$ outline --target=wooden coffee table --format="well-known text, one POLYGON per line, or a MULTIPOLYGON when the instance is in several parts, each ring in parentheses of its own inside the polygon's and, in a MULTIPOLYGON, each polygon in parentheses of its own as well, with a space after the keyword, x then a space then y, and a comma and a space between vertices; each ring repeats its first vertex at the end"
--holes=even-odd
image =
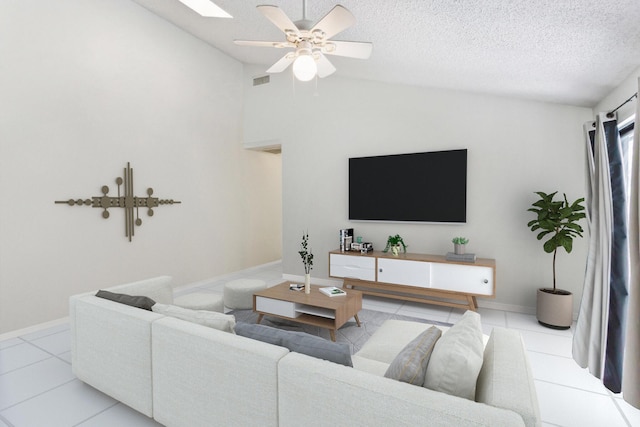
POLYGON ((298 291, 290 290, 289 285, 294 282, 288 281, 255 293, 253 297, 253 310, 260 314, 256 323, 260 323, 264 315, 277 317, 303 324, 311 325, 329 329, 331 340, 335 342, 335 331, 353 317, 360 328, 358 313, 362 308, 362 293, 356 290, 344 289, 347 295, 343 296, 330 297, 320 292, 319 288, 324 286, 311 285, 311 294, 305 294, 304 290, 298 291))

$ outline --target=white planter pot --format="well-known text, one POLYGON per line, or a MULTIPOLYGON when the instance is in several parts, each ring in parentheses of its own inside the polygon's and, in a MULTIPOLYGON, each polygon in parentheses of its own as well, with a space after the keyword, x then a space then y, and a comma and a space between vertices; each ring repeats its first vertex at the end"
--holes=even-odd
POLYGON ((573 296, 571 292, 560 290, 556 294, 552 293, 552 289, 542 288, 537 290, 537 302, 536 313, 538 322, 544 326, 555 329, 568 329, 572 325, 573 317, 573 296))

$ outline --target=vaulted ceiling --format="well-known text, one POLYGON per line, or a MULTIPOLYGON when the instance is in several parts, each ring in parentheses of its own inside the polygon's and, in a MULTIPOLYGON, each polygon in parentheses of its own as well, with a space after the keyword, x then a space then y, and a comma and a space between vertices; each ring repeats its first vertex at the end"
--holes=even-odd
MULTIPOLYGON (((338 70, 333 76, 343 76, 394 83, 470 91, 581 106, 592 107, 640 66, 640 0, 367 0, 341 0, 341 4, 354 14, 357 21, 354 26, 335 36, 335 40, 365 41, 374 43, 371 59, 363 60, 331 56, 331 61, 338 70)), ((266 69, 284 55, 283 49, 236 46, 233 39, 283 41, 284 34, 257 10, 255 6, 266 3, 259 0, 215 0, 216 4, 232 15, 231 19, 202 17, 176 0, 133 0, 152 12, 244 63, 261 65, 266 69)), ((315 23, 337 4, 331 0, 307 0, 307 18, 315 23)), ((268 4, 279 6, 294 22, 303 18, 303 0, 269 0, 268 4)))

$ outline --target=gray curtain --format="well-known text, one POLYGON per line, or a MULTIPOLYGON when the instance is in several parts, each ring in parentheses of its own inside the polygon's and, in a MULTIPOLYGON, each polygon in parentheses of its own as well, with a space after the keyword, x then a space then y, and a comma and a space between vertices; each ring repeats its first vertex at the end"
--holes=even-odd
MULTIPOLYGON (((630 285, 627 318, 627 331, 626 335, 622 385, 623 398, 630 404, 640 409, 640 208, 640 128, 638 124, 640 120, 640 103, 636 102, 636 122, 631 157, 631 178, 629 182, 630 195, 629 200, 630 205, 629 216, 629 263, 630 285)), ((640 78, 638 84, 640 91, 640 78)))
POLYGON ((611 185, 609 177, 609 168, 606 135, 604 124, 608 122, 608 126, 617 126, 616 119, 607 119, 606 114, 598 114, 596 122, 584 124, 587 156, 587 180, 585 200, 589 233, 589 246, 583 293, 573 344, 573 357, 580 366, 588 369, 595 377, 603 378, 607 334, 609 295, 609 286, 611 250, 610 237, 612 230, 613 214, 611 204, 611 185))
POLYGON ((585 124, 585 139, 587 151, 586 181, 586 203, 589 234, 589 248, 583 293, 576 330, 573 341, 573 357, 580 366, 587 368, 595 376, 602 379, 605 386, 615 393, 623 392, 624 399, 636 407, 640 407, 640 322, 639 301, 640 285, 639 204, 640 128, 636 127, 631 155, 631 180, 627 177, 615 114, 600 113, 595 123, 585 124))

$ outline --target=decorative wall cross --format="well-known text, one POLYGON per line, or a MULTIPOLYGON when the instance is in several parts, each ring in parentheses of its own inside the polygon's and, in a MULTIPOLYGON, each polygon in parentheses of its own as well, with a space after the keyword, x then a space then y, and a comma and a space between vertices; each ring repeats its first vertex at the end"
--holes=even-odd
POLYGON ((139 208, 147 208, 147 216, 154 216, 153 208, 157 207, 160 205, 182 203, 171 199, 162 199, 152 197, 153 191, 152 187, 147 189, 147 197, 142 197, 134 196, 133 183, 133 171, 128 161, 127 166, 124 170, 124 178, 117 177, 115 181, 118 187, 117 193, 117 197, 108 196, 109 187, 105 185, 101 187, 103 195, 85 199, 71 199, 64 201, 55 201, 56 204, 67 204, 71 206, 77 205, 80 206, 84 205, 103 209, 102 215, 106 220, 110 215, 108 209, 113 208, 125 208, 125 234, 131 243, 134 232, 134 225, 139 226, 143 223, 139 216, 139 208), (124 188, 124 194, 121 194, 121 184, 124 188), (134 209, 135 211, 135 222, 134 219, 134 209))

